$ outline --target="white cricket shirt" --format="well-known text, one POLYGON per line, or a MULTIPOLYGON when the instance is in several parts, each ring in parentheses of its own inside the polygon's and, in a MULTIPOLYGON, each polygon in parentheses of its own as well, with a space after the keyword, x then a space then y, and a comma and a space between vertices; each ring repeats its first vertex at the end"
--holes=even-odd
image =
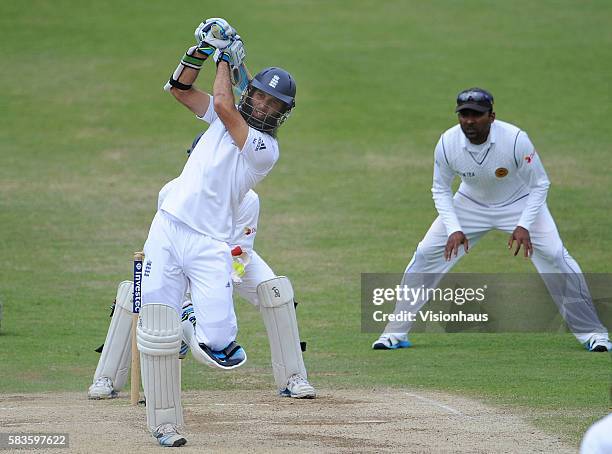
POLYGON ((259 207, 259 197, 255 191, 249 190, 240 204, 236 217, 234 233, 230 245, 233 246, 239 246, 250 255, 253 248, 258 225, 259 207))
POLYGON ((503 207, 527 197, 526 206, 517 224, 529 230, 539 210, 545 203, 550 182, 534 147, 526 133, 515 126, 495 119, 492 124, 487 141, 481 145, 471 144, 458 125, 449 129, 442 134, 435 148, 435 159, 432 192, 436 208, 449 234, 462 230, 453 205, 451 184, 455 177, 459 176, 461 180, 457 193, 486 209, 503 207))
POLYGON ((234 217, 245 194, 268 174, 278 159, 279 155, 278 143, 274 137, 249 127, 248 136, 242 151, 235 145, 231 136, 214 110, 213 98, 211 96, 208 110, 201 119, 211 124, 192 152, 182 172, 167 194, 160 209, 196 231, 221 241, 230 243, 234 230, 234 217))

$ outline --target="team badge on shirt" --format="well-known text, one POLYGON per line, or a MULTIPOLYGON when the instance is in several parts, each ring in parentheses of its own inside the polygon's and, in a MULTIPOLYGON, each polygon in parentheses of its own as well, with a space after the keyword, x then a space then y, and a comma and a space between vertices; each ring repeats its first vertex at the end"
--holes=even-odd
POLYGON ((495 170, 495 175, 497 176, 495 177, 502 178, 508 175, 508 169, 504 168, 505 167, 500 167, 495 170))
POLYGON ((247 236, 252 234, 256 232, 256 228, 254 227, 245 227, 244 230, 244 234, 247 236))

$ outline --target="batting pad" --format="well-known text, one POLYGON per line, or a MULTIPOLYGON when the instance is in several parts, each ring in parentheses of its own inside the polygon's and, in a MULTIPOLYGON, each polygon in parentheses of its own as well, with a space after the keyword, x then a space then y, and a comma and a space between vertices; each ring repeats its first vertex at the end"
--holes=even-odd
POLYGON ((290 280, 283 275, 260 283, 257 288, 257 292, 260 302, 260 309, 270 343, 273 372, 276 384, 281 391, 286 389, 288 380, 293 374, 300 374, 305 378, 307 378, 300 345, 298 329, 294 303, 294 293, 290 280))
POLYGON ((94 376, 94 382, 101 377, 107 377, 111 379, 113 383, 113 388, 116 392, 123 388, 126 383, 131 357, 132 302, 133 281, 124 281, 119 284, 117 291, 115 307, 104 345, 94 376))
POLYGON ((153 431, 161 424, 169 423, 179 425, 183 424, 183 413, 181 401, 181 376, 180 361, 178 356, 181 342, 181 328, 179 316, 174 308, 160 304, 146 304, 141 309, 137 332, 137 338, 138 348, 140 352, 141 372, 146 403, 147 421, 149 428, 153 431))

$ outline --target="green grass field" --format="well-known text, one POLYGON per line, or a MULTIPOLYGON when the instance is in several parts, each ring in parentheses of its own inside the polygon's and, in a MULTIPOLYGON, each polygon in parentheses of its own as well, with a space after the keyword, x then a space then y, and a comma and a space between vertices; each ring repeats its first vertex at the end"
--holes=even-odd
MULTIPOLYGON (((131 253, 141 247, 154 214, 158 189, 181 171, 187 147, 203 125, 161 89, 193 37, 193 29, 205 16, 227 17, 244 38, 251 70, 279 64, 292 72, 298 84, 297 108, 280 133, 281 161, 258 189, 263 204, 256 248, 278 273, 291 276, 298 297, 301 334, 310 344, 305 358, 314 384, 327 388, 417 387, 446 390, 531 412, 535 423, 577 444, 586 427, 609 410, 610 356, 589 354, 569 335, 414 335, 415 349, 397 352, 372 352, 369 347, 375 335, 360 333, 360 272, 401 272, 436 214, 430 194, 433 148, 441 132, 455 123, 454 95, 466 86, 483 85, 495 94, 497 118, 520 125, 534 141, 552 182, 549 205, 567 247, 586 272, 610 272, 611 179, 609 161, 612 148, 610 97, 612 3, 605 1, 388 1, 259 1, 248 5, 184 1, 178 9, 165 2, 28 1, 0 3, 1 107, 0 140, 0 295, 5 305, 0 334, 0 392, 87 391, 98 357, 92 350, 103 341, 108 323, 108 309, 119 281, 130 277, 131 253)), ((267 341, 258 313, 238 301, 240 340, 249 353, 249 364, 235 374, 221 375, 187 362, 184 368, 185 389, 272 388, 267 341)), ((530 263, 508 256, 505 234, 491 233, 455 270, 467 272, 533 272, 530 263)), ((208 62, 198 85, 210 88, 214 67, 208 62)))

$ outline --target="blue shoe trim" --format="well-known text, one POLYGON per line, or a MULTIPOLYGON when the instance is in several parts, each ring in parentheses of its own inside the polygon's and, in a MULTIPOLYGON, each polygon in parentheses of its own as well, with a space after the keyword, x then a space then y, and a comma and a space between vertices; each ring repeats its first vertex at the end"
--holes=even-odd
POLYGON ((174 437, 178 435, 179 434, 173 434, 171 435, 165 435, 158 438, 159 444, 164 447, 177 447, 182 446, 186 444, 186 439, 183 437, 178 438, 172 442, 168 442, 174 437))
POLYGON ((408 341, 401 341, 391 348, 396 348, 394 349, 401 348, 408 348, 412 346, 412 344, 411 342, 407 340, 408 341))
POLYGON ((189 345, 182 341, 181 343, 181 347, 179 353, 180 356, 186 356, 190 349, 189 345))
POLYGON ((194 313, 193 307, 190 305, 183 309, 181 316, 181 320, 184 321, 188 320, 190 316, 194 313))
POLYGON ((245 357, 244 351, 241 346, 239 349, 234 352, 231 356, 227 357, 225 353, 222 351, 212 351, 212 354, 217 358, 221 360, 243 360, 245 357))
POLYGON ((231 342, 227 347, 219 351, 212 351, 209 347, 202 343, 198 344, 205 355, 206 355, 222 368, 230 369, 242 365, 246 360, 246 354, 243 348, 235 342, 231 342))
POLYGON ((377 343, 372 347, 375 349, 379 349, 380 350, 384 349, 391 350, 403 348, 408 348, 412 346, 412 343, 409 341, 401 341, 391 346, 387 346, 387 345, 381 342, 377 343), (380 347, 376 348, 376 346, 380 347))

